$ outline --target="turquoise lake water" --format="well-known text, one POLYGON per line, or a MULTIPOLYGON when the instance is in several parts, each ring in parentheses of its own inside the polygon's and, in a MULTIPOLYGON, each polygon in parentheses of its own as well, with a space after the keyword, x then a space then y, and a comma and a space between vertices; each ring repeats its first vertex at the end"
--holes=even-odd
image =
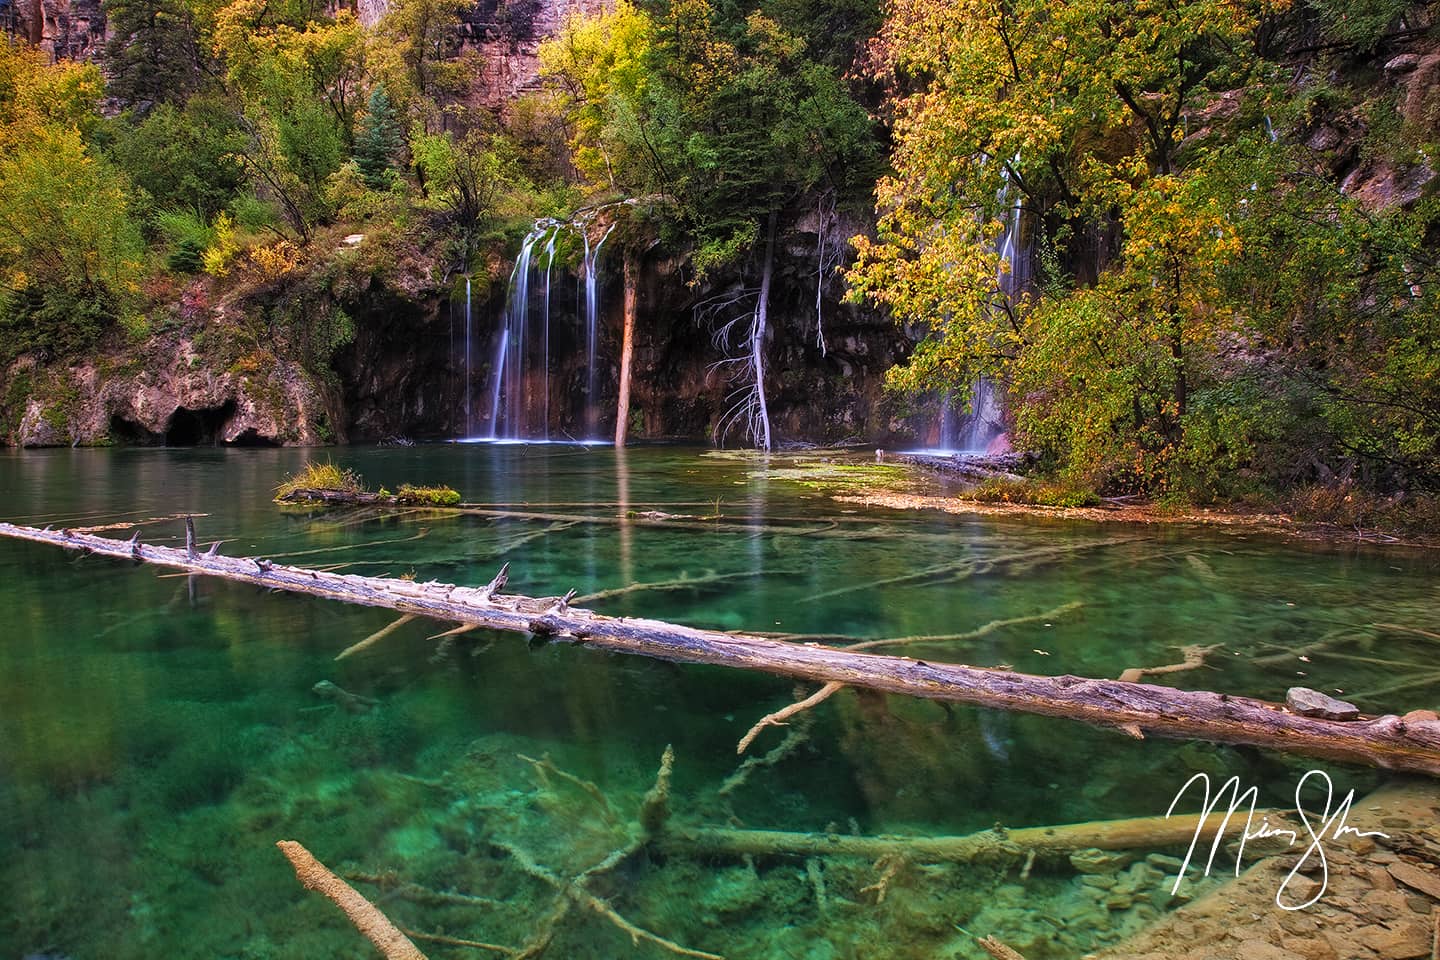
MULTIPOLYGON (((522 863, 521 853, 566 882, 626 844, 667 744, 676 753, 670 805, 675 824, 804 831, 937 834, 1159 814, 1191 773, 1238 774, 1280 805, 1310 761, 1211 745, 1131 739, 1063 721, 843 692, 792 725, 763 732, 749 755, 787 749, 731 787, 737 741, 756 719, 794 699, 794 684, 762 675, 625 658, 483 632, 432 640, 450 625, 412 621, 360 654, 336 662, 338 652, 387 625, 395 615, 0 541, 0 957, 368 957, 376 954, 326 900, 301 890, 274 841, 297 839, 410 930, 518 949, 549 931, 547 957, 673 956, 577 905, 561 917, 555 888, 522 863)), ((6 520, 73 527, 136 523, 146 542, 176 542, 179 512, 197 512, 201 542, 223 537, 222 551, 365 573, 483 585, 509 560, 512 592, 547 595, 653 585, 586 601, 597 610, 724 629, 878 638, 965 634, 998 620, 1020 620, 967 640, 914 643, 892 652, 1038 673, 1100 676, 1180 661, 1182 645, 1218 645, 1203 667, 1159 682, 1278 699, 1295 683, 1343 694, 1367 710, 1435 707, 1440 693, 1435 641, 1415 631, 1440 632, 1440 557, 1418 550, 1306 545, 1182 529, 879 511, 834 502, 847 475, 808 473, 817 463, 688 449, 446 445, 395 449, 338 449, 322 455, 378 484, 449 483, 470 502, 539 516, 492 517, 427 511, 349 512, 276 507, 272 489, 307 458, 297 450, 68 450, 0 453, 0 497, 6 520), (720 519, 640 522, 647 511, 720 519)), ((1143 860, 1130 873, 1135 902, 1097 908, 1068 864, 970 866, 828 858, 694 856, 643 848, 585 884, 631 922, 686 947, 734 958, 982 957, 961 927, 1003 938, 1032 959, 1077 957, 1149 922, 1169 903, 1143 860)), ((503 955, 432 940, 418 943, 432 958, 503 955)), ((1375 774, 1333 767, 1340 788, 1369 789, 1375 774)))

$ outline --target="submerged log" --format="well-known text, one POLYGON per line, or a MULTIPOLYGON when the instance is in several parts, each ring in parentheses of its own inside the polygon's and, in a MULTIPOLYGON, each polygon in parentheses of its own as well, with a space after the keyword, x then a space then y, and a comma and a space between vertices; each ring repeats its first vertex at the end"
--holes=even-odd
MULTIPOLYGON (((1199 840, 1210 845, 1218 831, 1238 838, 1247 827, 1247 810, 1241 808, 1234 817, 1224 813, 1160 816, 1012 829, 993 829, 962 836, 870 836, 719 828, 667 830, 657 841, 668 852, 706 856, 850 856, 872 860, 898 855, 920 862, 1000 862, 1025 859, 1027 855, 1062 856, 1088 849, 1117 850, 1184 848, 1199 840)), ((1256 810, 1255 821, 1267 816, 1271 824, 1285 824, 1283 815, 1274 810, 1256 810)))
POLYGON ((212 551, 190 558, 184 550, 77 533, 0 523, 0 535, 111 557, 134 560, 259 586, 449 621, 579 643, 606 652, 636 654, 676 662, 711 664, 759 671, 822 684, 838 683, 877 691, 1076 720, 1138 736, 1146 735, 1248 745, 1385 768, 1440 776, 1440 721, 1409 720, 1393 715, 1339 721, 1295 715, 1279 704, 1214 692, 1180 690, 1155 685, 1069 676, 1043 676, 874 654, 687 627, 655 620, 608 617, 564 603, 560 597, 530 598, 453 585, 330 573, 273 563, 262 558, 226 557, 212 551))

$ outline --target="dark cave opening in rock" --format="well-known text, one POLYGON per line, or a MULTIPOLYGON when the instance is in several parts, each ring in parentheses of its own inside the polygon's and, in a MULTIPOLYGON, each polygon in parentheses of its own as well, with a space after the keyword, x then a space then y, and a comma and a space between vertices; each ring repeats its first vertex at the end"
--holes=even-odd
POLYGON ((281 445, 275 439, 261 435, 256 428, 251 427, 243 431, 232 440, 228 445, 246 447, 277 447, 281 445))
POLYGON ((193 410, 185 407, 178 408, 169 419, 164 436, 166 446, 190 446, 217 445, 221 442, 224 426, 235 416, 236 404, 232 399, 217 407, 210 407, 193 410))
POLYGON ((116 443, 129 446, 161 446, 165 441, 164 435, 150 431, 140 424, 117 414, 111 416, 108 429, 108 437, 116 443))

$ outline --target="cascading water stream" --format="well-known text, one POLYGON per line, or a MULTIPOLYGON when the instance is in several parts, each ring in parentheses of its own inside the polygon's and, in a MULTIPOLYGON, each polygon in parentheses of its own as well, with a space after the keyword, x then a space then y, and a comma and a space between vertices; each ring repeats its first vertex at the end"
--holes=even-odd
POLYGON ((545 440, 550 438, 550 325, 551 275, 554 262, 556 240, 559 233, 558 229, 552 229, 546 247, 546 258, 544 292, 543 337, 542 365, 544 384, 542 410, 542 421, 545 440))
MULTIPOLYGON (((508 281, 505 307, 497 338, 491 384, 491 401, 488 440, 548 440, 557 424, 578 423, 585 438, 596 436, 598 420, 600 286, 599 259, 605 243, 615 226, 611 223, 595 243, 590 242, 594 214, 567 223, 547 218, 537 220, 524 240, 508 281), (555 288, 552 281, 561 234, 569 230, 578 232, 583 247, 574 312, 574 328, 564 325, 565 310, 552 317, 555 288), (577 355, 583 335, 585 368, 583 408, 578 419, 553 404, 552 373, 575 369, 566 359, 577 355)), ((470 420, 467 395, 467 425, 470 420)))
POLYGON ((598 350, 598 262, 601 250, 615 227, 611 224, 591 251, 587 239, 584 272, 587 359, 587 403, 588 407, 587 428, 593 436, 596 426, 592 419, 597 410, 596 399, 596 385, 598 350))
MULTIPOLYGON (((955 395, 948 390, 942 399, 938 440, 942 449, 982 455, 1003 430, 1001 400, 992 380, 980 376, 971 385, 968 398, 968 414, 956 415, 954 409, 955 395)), ((1000 301, 993 309, 1007 310, 1012 299, 1024 286, 1028 279, 1028 252, 1021 245, 1023 195, 1012 189, 1009 167, 1002 171, 1002 182, 997 194, 998 206, 1006 211, 1002 232, 995 243, 998 260, 995 280, 1000 301)))
POLYGON ((466 278, 464 337, 464 363, 465 377, 464 400, 465 431, 468 436, 473 431, 472 382, 472 354, 471 350, 472 338, 471 285, 471 278, 467 273, 466 278))
POLYGON ((537 223, 523 241, 520 254, 511 273, 493 377, 492 411, 489 438, 494 439, 518 439, 523 437, 527 428, 525 422, 525 361, 528 320, 530 267, 535 244, 552 228, 550 223, 543 221, 537 223))

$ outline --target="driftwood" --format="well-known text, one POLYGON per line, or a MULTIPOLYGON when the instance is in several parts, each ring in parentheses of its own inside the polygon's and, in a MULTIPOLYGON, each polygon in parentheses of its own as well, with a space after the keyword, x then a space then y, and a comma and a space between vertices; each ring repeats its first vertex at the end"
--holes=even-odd
POLYGON ((264 588, 299 593, 448 621, 579 643, 603 652, 637 654, 675 662, 713 664, 760 671, 819 684, 837 683, 884 692, 1064 718, 1117 729, 1132 736, 1147 735, 1250 745, 1340 761, 1440 776, 1440 723, 1388 715, 1351 721, 1335 721, 1294 715, 1278 704, 1226 694, 1070 676, 1047 677, 791 643, 687 627, 654 620, 607 617, 553 598, 490 595, 489 589, 327 573, 276 564, 263 558, 235 558, 218 555, 215 546, 191 559, 184 550, 88 535, 0 523, 0 535, 219 577, 264 588))
MULTIPOLYGON (((1246 810, 1232 816, 1223 813, 1160 816, 1012 829, 993 829, 962 836, 870 836, 717 828, 690 829, 671 828, 657 838, 658 845, 667 852, 696 856, 850 856, 875 860, 898 856, 914 862, 1003 862, 1024 860, 1031 854, 1050 858, 1088 849, 1115 850, 1185 848, 1199 836, 1209 843, 1218 829, 1237 836, 1247 827, 1246 810)), ((1275 810, 1256 810, 1255 818, 1268 817, 1271 824, 1283 823, 1285 817, 1275 810)))

